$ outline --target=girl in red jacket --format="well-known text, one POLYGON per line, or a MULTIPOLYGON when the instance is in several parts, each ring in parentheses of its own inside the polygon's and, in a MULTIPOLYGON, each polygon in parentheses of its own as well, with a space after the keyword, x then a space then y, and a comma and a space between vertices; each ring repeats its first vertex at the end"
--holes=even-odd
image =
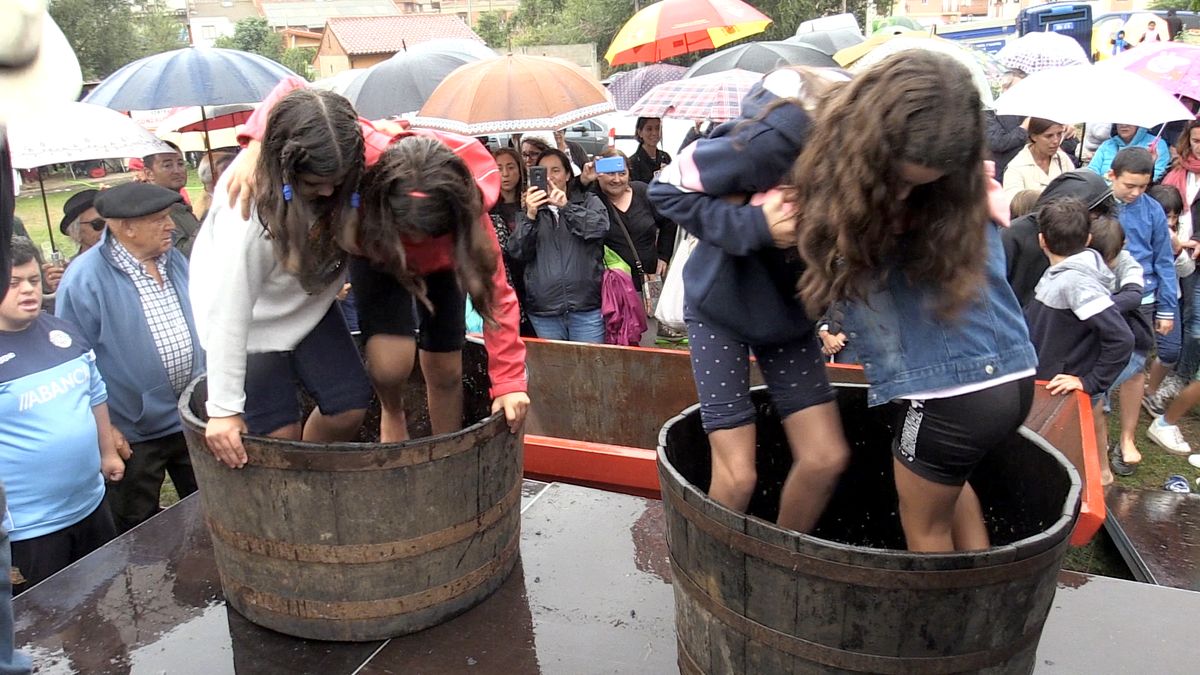
MULTIPOLYGON (((488 356, 493 412, 503 410, 511 429, 516 433, 528 410, 524 345, 519 336, 519 310, 516 295, 507 281, 496 236, 487 213, 499 197, 500 179, 494 158, 476 139, 445 132, 409 130, 390 122, 360 121, 367 169, 360 185, 359 223, 345 228, 338 241, 351 255, 351 280, 357 299, 369 373, 382 405, 381 442, 396 442, 409 438, 403 406, 403 388, 418 357, 426 383, 432 433, 446 433, 462 428, 462 346, 465 340, 464 299, 467 293, 485 322, 484 341, 488 356)), ((297 80, 284 80, 247 122, 242 136, 258 139, 272 103, 304 83, 297 80)), ((233 175, 229 180, 241 184, 242 190, 230 189, 231 199, 252 188, 253 176, 233 175)), ((250 142, 246 152, 257 152, 257 143, 250 142)))

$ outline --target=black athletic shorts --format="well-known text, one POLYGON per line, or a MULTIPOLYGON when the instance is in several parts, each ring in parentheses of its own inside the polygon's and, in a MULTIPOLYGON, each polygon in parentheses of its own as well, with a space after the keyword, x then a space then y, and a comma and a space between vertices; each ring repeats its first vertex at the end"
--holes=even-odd
POLYGON ((78 522, 52 533, 29 539, 11 542, 12 565, 16 573, 12 576, 19 582, 13 585, 14 596, 20 593, 87 555, 116 537, 117 532, 105 498, 90 514, 78 522))
POLYGON ((374 268, 367 259, 353 255, 350 260, 350 277, 357 304, 361 333, 365 341, 376 334, 417 337, 419 349, 430 352, 449 352, 460 351, 465 343, 466 322, 465 317, 465 296, 452 269, 425 275, 426 295, 436 311, 431 311, 422 303, 391 274, 374 268))
POLYGON ((935 483, 960 486, 966 482, 977 464, 990 452, 1003 446, 1028 416, 1033 398, 1033 376, 959 396, 921 401, 904 401, 892 447, 894 457, 919 476, 935 483))

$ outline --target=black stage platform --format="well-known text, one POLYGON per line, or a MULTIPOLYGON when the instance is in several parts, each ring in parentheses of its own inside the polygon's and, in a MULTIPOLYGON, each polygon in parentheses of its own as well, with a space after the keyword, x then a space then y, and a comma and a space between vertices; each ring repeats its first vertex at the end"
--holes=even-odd
MULTIPOLYGON (((372 643, 322 643, 288 637, 251 624, 224 604, 198 497, 192 496, 19 597, 15 603, 18 644, 34 657, 38 673, 225 674, 438 674, 511 675, 669 674, 676 672, 672 593, 660 502, 562 484, 524 482, 521 562, 496 594, 477 607, 443 625, 407 637, 372 643)), ((1197 667, 1196 631, 1200 625, 1200 593, 1064 572, 1038 653, 1038 673, 1194 673, 1197 667)))

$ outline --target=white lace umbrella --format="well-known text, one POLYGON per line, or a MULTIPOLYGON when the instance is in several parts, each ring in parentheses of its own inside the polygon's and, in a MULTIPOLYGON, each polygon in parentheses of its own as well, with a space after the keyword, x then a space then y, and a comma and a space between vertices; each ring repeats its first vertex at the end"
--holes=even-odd
MULTIPOLYGON (((142 157, 153 154, 172 151, 170 147, 129 117, 109 108, 89 103, 73 102, 48 108, 36 116, 24 116, 11 120, 7 128, 7 133, 13 168, 28 169, 54 164, 114 158, 142 157)), ((47 223, 51 223, 40 171, 38 175, 47 223)), ((55 248, 53 231, 50 227, 50 244, 55 248)))
POLYGON ((1007 43, 996 55, 997 60, 1007 69, 1015 69, 1031 74, 1051 68, 1075 65, 1087 65, 1090 61, 1087 54, 1078 41, 1064 34, 1047 31, 1029 33, 1007 43))
POLYGON ((1060 123, 1069 124, 1094 119, 1105 119, 1147 128, 1172 121, 1193 119, 1193 114, 1171 94, 1152 82, 1128 71, 1091 65, 1046 69, 1019 81, 997 99, 995 109, 997 114, 1038 117, 1060 123))

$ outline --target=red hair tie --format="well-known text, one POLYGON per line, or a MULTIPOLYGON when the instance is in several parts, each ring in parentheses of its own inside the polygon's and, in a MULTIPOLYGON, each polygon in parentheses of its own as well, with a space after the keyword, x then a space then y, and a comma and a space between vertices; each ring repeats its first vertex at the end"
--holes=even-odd
POLYGON ((422 191, 417 190, 409 191, 409 196, 417 198, 426 198, 430 195, 422 191))

